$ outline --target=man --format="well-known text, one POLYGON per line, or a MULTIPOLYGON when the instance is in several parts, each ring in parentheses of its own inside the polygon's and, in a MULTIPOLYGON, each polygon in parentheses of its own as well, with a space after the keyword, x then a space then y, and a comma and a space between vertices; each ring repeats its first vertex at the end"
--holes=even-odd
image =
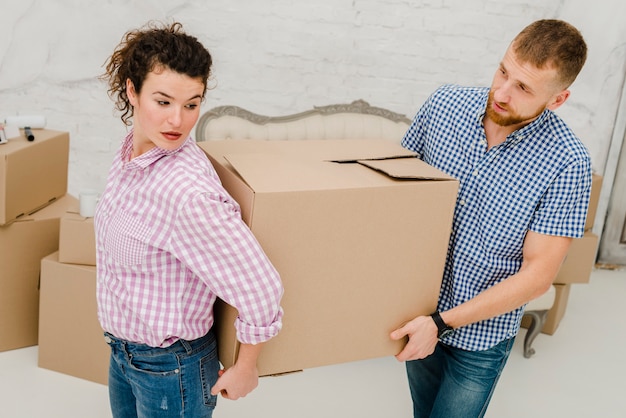
POLYGON ((568 23, 557 20, 540 20, 526 27, 510 44, 495 74, 490 88, 470 88, 448 85, 434 92, 416 115, 403 140, 403 146, 417 152, 424 161, 459 179, 460 183, 437 312, 416 318, 391 334, 392 339, 409 338, 404 350, 396 356, 398 360, 405 361, 414 408, 414 417, 483 417, 519 328, 525 304, 546 292, 556 275, 573 239, 583 235, 591 185, 591 166, 589 154, 583 144, 554 112, 571 95, 568 89, 586 61, 586 44, 579 31, 568 23))

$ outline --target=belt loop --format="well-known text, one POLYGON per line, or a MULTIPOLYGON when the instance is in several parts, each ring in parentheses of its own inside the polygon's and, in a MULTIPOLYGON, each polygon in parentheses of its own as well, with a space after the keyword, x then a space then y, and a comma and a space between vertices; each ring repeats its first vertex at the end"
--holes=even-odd
POLYGON ((190 354, 193 350, 191 345, 188 341, 183 339, 179 339, 179 341, 188 354, 190 354))

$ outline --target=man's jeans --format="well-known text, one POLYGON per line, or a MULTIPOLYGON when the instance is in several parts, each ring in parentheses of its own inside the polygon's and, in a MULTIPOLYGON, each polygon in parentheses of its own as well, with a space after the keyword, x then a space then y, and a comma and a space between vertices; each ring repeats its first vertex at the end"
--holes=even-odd
POLYGON ((490 349, 483 351, 466 351, 438 343, 434 353, 425 359, 405 362, 414 409, 414 418, 464 418, 483 417, 485 413, 497 382, 509 356, 515 337, 503 341, 490 349))
POLYGON ((179 340, 168 348, 156 348, 119 339, 107 333, 104 338, 111 348, 111 354, 109 374, 109 390, 110 402, 114 418, 154 418, 187 417, 192 418, 211 417, 216 404, 216 396, 211 395, 210 390, 217 380, 219 368, 216 344, 213 334, 209 332, 206 336, 192 341, 179 340))

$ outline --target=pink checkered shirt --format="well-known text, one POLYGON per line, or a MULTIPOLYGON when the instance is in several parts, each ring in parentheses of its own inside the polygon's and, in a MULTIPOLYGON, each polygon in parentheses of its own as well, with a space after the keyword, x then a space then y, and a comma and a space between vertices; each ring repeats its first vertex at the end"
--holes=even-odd
POLYGON ((239 315, 235 323, 239 342, 254 344, 269 340, 280 331, 283 311, 279 304, 284 291, 279 276, 241 217, 239 206, 225 190, 207 157, 191 138, 173 152, 155 148, 132 160, 128 160, 132 146, 132 132, 127 135, 114 159, 106 187, 98 204, 95 220, 97 255, 97 284, 98 316, 103 329, 119 338, 156 347, 167 347, 179 339, 192 340, 205 335, 214 323, 213 306, 217 296, 238 309, 239 315))

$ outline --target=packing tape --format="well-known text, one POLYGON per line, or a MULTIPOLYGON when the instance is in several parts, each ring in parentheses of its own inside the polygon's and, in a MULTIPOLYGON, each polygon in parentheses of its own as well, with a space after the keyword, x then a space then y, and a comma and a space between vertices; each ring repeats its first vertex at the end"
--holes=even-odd
POLYGON ((20 128, 29 127, 33 129, 39 129, 44 128, 46 124, 46 120, 45 116, 41 115, 18 115, 16 116, 8 116, 5 121, 7 125, 12 125, 17 126, 20 128))

